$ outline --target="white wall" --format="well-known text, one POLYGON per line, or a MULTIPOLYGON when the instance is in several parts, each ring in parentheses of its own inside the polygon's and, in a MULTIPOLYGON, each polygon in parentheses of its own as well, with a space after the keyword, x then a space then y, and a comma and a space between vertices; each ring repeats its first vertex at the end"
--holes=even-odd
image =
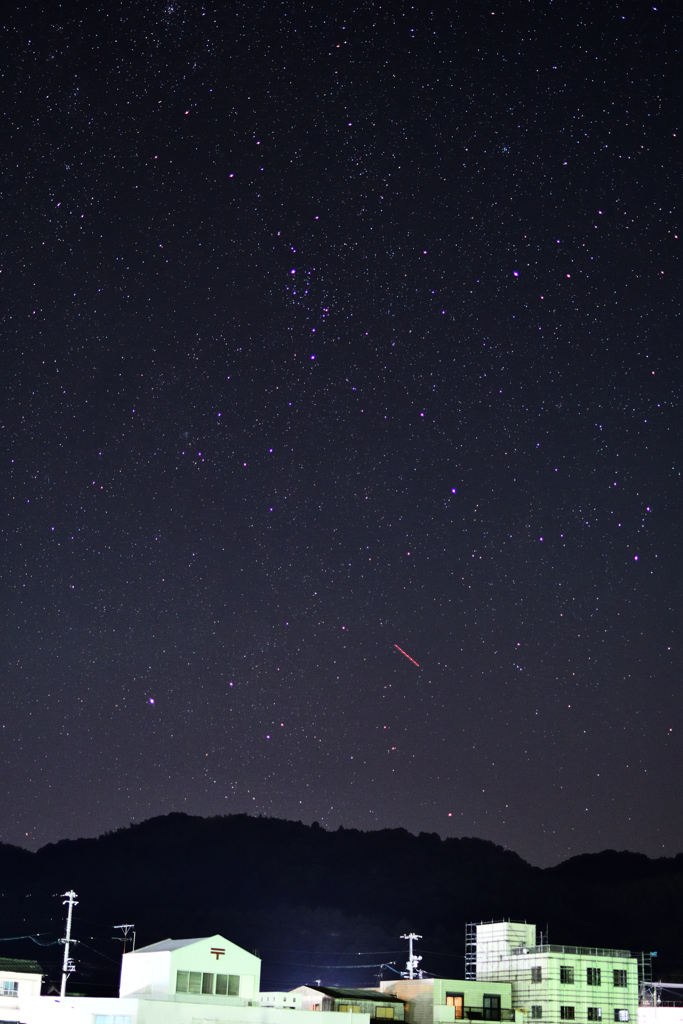
MULTIPOLYGON (((0 970, 0 982, 5 981, 14 981, 18 982, 18 988, 19 996, 38 995, 40 994, 42 975, 38 974, 26 973, 8 970, 0 970)), ((9 1001, 10 997, 1 997, 9 1001)), ((3 1001, 2 1005, 5 1005, 3 1001)))
POLYGON ((166 998, 169 989, 171 969, 172 955, 170 951, 160 951, 151 953, 139 952, 123 954, 119 991, 119 997, 136 996, 149 996, 155 998, 166 998))
MULTIPOLYGON (((248 1024, 311 1024, 312 1019, 308 1011, 259 1007, 248 1007, 229 1005, 137 999, 114 999, 82 997, 68 997, 63 1000, 57 997, 28 997, 22 1001, 19 1019, 24 1024, 93 1024, 95 1014, 105 1014, 131 1016, 131 1024, 248 1024)), ((321 1012, 315 1016, 315 1024, 338 1024, 339 1015, 331 1012, 321 1012)), ((353 1024, 370 1024, 370 1014, 353 1014, 353 1024)))
POLYGON ((18 982, 18 997, 0 996, 0 1015, 4 1021, 17 1021, 21 1019, 19 1014, 20 1000, 25 997, 40 995, 42 975, 4 970, 0 972, 0 981, 18 982))
POLYGON ((536 926, 532 924, 511 922, 496 922, 489 924, 477 924, 476 935, 477 978, 481 973, 484 977, 490 969, 499 961, 500 957, 508 955, 511 948, 524 945, 531 946, 536 946, 536 926))
POLYGON ((683 1024, 683 1007, 644 1007, 642 1006, 638 1008, 638 1024, 683 1024))
POLYGON ((49 996, 35 996, 20 999, 21 1008, 19 1020, 24 1024, 78 1024, 93 1024, 95 1014, 117 1014, 131 1017, 131 1024, 138 1024, 137 1010, 138 1000, 123 1000, 112 998, 67 997, 63 999, 49 996))

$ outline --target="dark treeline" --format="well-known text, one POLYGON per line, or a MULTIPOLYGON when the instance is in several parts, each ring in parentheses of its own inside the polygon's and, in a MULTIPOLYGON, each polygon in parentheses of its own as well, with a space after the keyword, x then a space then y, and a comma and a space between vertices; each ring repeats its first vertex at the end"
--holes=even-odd
MULTIPOLYGON (((340 829, 334 832, 295 822, 238 815, 207 819, 172 813, 94 839, 64 840, 33 852, 0 844, 0 937, 35 936, 0 943, 0 956, 36 958, 56 980, 63 950, 54 941, 63 933, 64 909, 58 895, 73 887, 78 895, 73 934, 82 943, 74 950, 78 968, 70 989, 91 994, 116 989, 121 949, 113 925, 135 923, 138 946, 162 939, 220 934, 263 957, 262 988, 286 988, 318 978, 329 984, 374 985, 380 972, 379 962, 403 968, 406 946, 398 937, 411 929, 422 935, 423 968, 439 976, 462 977, 465 922, 506 918, 532 921, 549 933, 549 942, 657 951, 654 976, 673 980, 683 976, 683 856, 653 860, 641 854, 609 851, 576 857, 553 868, 540 869, 490 842, 471 838, 442 840, 437 834, 413 835, 402 829, 367 832, 340 829)), ((385 966, 382 977, 396 976, 385 966)))

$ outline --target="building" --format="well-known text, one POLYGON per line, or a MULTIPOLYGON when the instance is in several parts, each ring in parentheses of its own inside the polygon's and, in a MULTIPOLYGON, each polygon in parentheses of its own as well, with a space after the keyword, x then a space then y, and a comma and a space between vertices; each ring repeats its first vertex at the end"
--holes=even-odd
POLYGON ((650 980, 644 984, 638 1011, 638 1024, 683 1024, 683 983, 676 983, 650 980))
MULTIPOLYGON (((118 998, 40 996, 40 976, 32 992, 7 1001, 7 1011, 0 1010, 0 1022, 20 1022, 24 1024, 173 1024, 292 1024, 294 1012, 301 1014, 301 999, 295 994, 259 993, 261 960, 222 936, 215 935, 210 937, 179 940, 168 939, 123 955, 118 998)), ((371 1013, 360 1013, 354 1024, 371 1024, 371 1013)), ((374 1003, 401 1002, 374 992, 374 1003)), ((327 1011, 322 1011, 319 1024, 335 1024, 327 1011)))
POLYGON ((398 996, 406 1002, 406 1024, 448 1024, 457 1020, 476 1021, 515 1021, 515 1015, 512 1006, 512 992, 510 982, 480 982, 475 980, 422 978, 385 981, 380 983, 381 990, 398 996))
MULTIPOLYGON (((638 1019, 638 964, 628 951, 537 944, 535 925, 503 921, 468 926, 466 979, 404 978, 383 982, 376 988, 356 989, 304 984, 290 992, 260 993, 261 960, 220 935, 182 940, 167 939, 123 955, 118 998, 40 996, 41 967, 30 961, 0 961, 0 1024, 172 1024, 304 1024, 313 1010, 321 1017, 316 1024, 335 1024, 330 1014, 354 1013, 354 1024, 374 1024, 395 1021, 399 1024, 456 1024, 460 1021, 560 1024, 568 1020, 577 1024, 683 1024, 680 1014, 638 1019)), ((666 1008, 654 1006, 644 1008, 656 1014, 666 1008)))
POLYGON ((475 976, 477 981, 509 982, 511 986, 513 1008, 527 1015, 529 1020, 541 1020, 549 1024, 572 1021, 582 1024, 635 1022, 638 1015, 638 960, 627 950, 557 945, 537 941, 535 925, 521 922, 499 921, 468 926, 467 935, 468 974, 475 976))
POLYGON ((20 999, 32 996, 40 996, 43 971, 36 961, 0 958, 0 1021, 19 1021, 20 999))
POLYGON ((218 934, 207 938, 176 940, 168 939, 123 955, 119 993, 121 998, 140 997, 181 1002, 203 1002, 237 1006, 257 1004, 260 985, 261 960, 218 934))
POLYGON ((302 1008, 301 1003, 301 996, 296 992, 284 992, 272 991, 259 993, 259 1004, 262 1006, 280 1009, 290 1009, 299 1010, 302 1008))
POLYGON ((404 1021, 404 1001, 396 995, 375 989, 352 989, 322 986, 304 985, 294 989, 292 993, 300 995, 302 1010, 344 1012, 358 1014, 369 1014, 372 1019, 387 1019, 404 1021))

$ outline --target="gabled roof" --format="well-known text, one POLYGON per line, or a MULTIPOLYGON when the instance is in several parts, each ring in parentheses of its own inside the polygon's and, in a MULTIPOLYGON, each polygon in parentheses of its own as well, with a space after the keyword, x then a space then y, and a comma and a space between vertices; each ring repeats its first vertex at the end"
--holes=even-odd
POLYGON ((41 976, 45 973, 40 965, 36 961, 19 959, 0 958, 0 971, 4 971, 29 974, 40 974, 41 976))
POLYGON ((320 992, 325 995, 335 998, 341 998, 379 1002, 402 1003, 405 1001, 396 996, 373 989, 360 989, 342 988, 312 985, 307 985, 306 987, 320 992))
POLYGON ((188 946, 204 941, 209 937, 199 937, 200 938, 177 939, 179 940, 168 939, 146 946, 137 948, 134 952, 151 952, 172 951, 183 947, 188 946))

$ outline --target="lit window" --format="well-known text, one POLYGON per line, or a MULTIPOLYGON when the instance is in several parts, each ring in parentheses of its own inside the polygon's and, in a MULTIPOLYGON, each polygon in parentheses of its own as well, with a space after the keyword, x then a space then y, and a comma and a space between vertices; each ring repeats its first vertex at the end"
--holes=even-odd
POLYGON ((622 969, 618 970, 615 969, 613 972, 613 981, 614 987, 627 987, 627 971, 622 969))
POLYGON ((574 984, 574 967, 562 966, 560 968, 560 982, 563 984, 574 984))
POLYGON ((561 1020, 575 1020, 575 1006, 560 1006, 560 1016, 561 1020))
POLYGON ((353 1004, 339 1004, 337 1008, 338 1012, 355 1013, 360 1013, 360 1006, 353 1004))
POLYGON ((598 1022, 602 1020, 602 1009, 598 1007, 587 1007, 587 1017, 588 1021, 598 1022))
POLYGON ((543 1015, 542 1012, 542 1005, 531 1005, 531 1018, 537 1020, 541 1020, 543 1015))
POLYGON ((597 986, 601 985, 601 968, 591 968, 587 968, 586 981, 587 985, 597 986))
POLYGON ((614 1009, 614 1020, 617 1022, 629 1022, 629 1011, 626 1009, 614 1009))
POLYGON ((463 1018, 464 995, 460 993, 448 992, 446 994, 446 1006, 453 1006, 455 1009, 454 1016, 456 1020, 463 1018))
POLYGON ((393 1019, 394 1015, 394 1006, 375 1006, 374 1016, 377 1018, 393 1019))
POLYGON ((4 980, 0 988, 0 995, 5 996, 14 997, 18 997, 18 982, 16 981, 4 980))
POLYGON ((542 967, 539 966, 531 968, 531 981, 534 983, 538 983, 542 982, 542 967))

